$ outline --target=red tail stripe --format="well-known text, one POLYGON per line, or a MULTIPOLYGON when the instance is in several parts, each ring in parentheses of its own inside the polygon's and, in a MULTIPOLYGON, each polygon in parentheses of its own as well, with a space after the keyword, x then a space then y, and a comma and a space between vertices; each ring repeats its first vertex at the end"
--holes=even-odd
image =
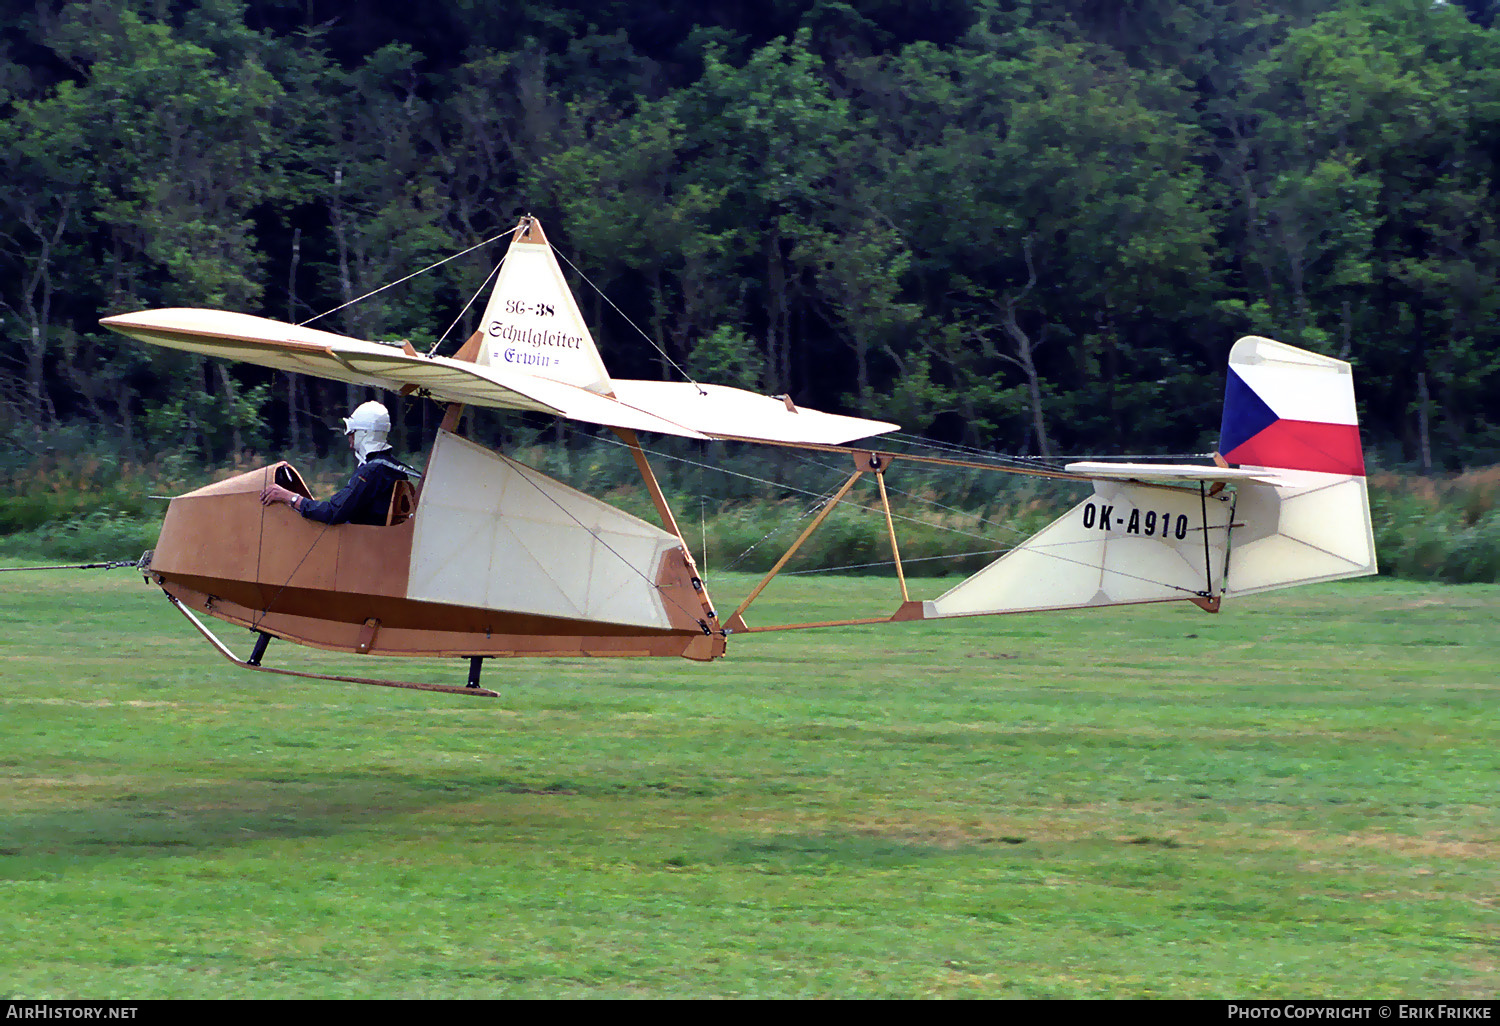
POLYGON ((1365 471, 1358 426, 1291 420, 1278 420, 1224 455, 1229 462, 1238 464, 1363 476, 1365 471))

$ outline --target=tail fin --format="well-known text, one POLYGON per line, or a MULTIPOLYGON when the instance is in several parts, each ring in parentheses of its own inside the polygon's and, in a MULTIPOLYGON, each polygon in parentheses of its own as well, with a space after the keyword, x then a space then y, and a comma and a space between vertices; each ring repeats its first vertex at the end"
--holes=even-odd
POLYGON ((1255 336, 1241 338, 1231 350, 1220 443, 1222 458, 1247 468, 1272 470, 1274 481, 1238 483, 1224 591, 1228 594, 1245 594, 1281 587, 1374 574, 1378 570, 1350 364, 1255 336))
POLYGON ((937 599, 922 604, 921 618, 1187 600, 1215 610, 1220 597, 1376 573, 1377 566, 1349 364, 1261 338, 1242 338, 1232 349, 1223 420, 1222 456, 1250 465, 1238 468, 1153 464, 1070 463, 1066 469, 1094 480, 1094 494, 1052 524, 937 599))
POLYGON ((504 259, 480 324, 485 340, 476 363, 506 368, 585 388, 604 395, 614 395, 613 384, 539 222, 529 216, 521 220, 504 259))
POLYGON ((1237 341, 1231 351, 1221 427, 1220 452, 1227 462, 1253 466, 1363 476, 1364 468, 1350 364, 1252 335, 1237 341))

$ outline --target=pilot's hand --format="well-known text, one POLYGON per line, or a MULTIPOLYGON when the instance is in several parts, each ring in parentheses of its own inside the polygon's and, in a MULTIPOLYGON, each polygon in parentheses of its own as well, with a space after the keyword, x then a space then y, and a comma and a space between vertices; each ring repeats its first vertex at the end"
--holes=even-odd
POLYGON ((299 495, 284 487, 273 483, 266 486, 261 493, 261 503, 267 506, 277 503, 283 503, 295 508, 299 495))

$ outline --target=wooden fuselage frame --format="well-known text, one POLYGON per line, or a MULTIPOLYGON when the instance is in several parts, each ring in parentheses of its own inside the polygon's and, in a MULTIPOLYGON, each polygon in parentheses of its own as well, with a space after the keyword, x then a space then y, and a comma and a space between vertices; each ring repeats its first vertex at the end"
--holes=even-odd
MULTIPOLYGON (((967 461, 817 445, 796 446, 851 456, 853 472, 761 581, 721 623, 645 454, 632 431, 615 429, 632 452, 665 530, 675 541, 653 569, 652 586, 665 597, 671 625, 660 628, 539 614, 511 609, 419 600, 409 595, 415 525, 422 514, 419 490, 414 518, 390 526, 326 525, 304 519, 286 506, 262 506, 260 491, 273 480, 305 496, 309 491, 295 470, 283 463, 257 469, 173 500, 146 573, 183 607, 268 635, 317 648, 353 653, 427 657, 610 656, 675 656, 708 661, 724 656, 728 634, 920 620, 932 614, 908 595, 884 474, 898 460, 1078 480, 1077 476, 1047 470, 1000 467, 967 461), (875 477, 900 591, 900 602, 886 615, 751 627, 743 617, 746 610, 865 473, 875 477)), ((1220 599, 1211 579, 1204 590, 1175 596, 1215 612, 1220 599)), ((445 431, 456 425, 457 406, 445 421, 445 431)))
POLYGON ((409 597, 414 528, 422 512, 419 492, 415 517, 391 526, 327 525, 306 519, 285 505, 262 506, 260 492, 273 480, 304 496, 309 493, 299 474, 285 463, 260 468, 173 499, 145 573, 185 607, 271 636, 322 649, 361 654, 430 657, 583 656, 677 656, 706 661, 724 654, 725 640, 686 544, 682 541, 643 455, 630 435, 643 474, 678 546, 663 553, 650 582, 664 597, 669 627, 655 628, 452 603, 425 601, 409 597))

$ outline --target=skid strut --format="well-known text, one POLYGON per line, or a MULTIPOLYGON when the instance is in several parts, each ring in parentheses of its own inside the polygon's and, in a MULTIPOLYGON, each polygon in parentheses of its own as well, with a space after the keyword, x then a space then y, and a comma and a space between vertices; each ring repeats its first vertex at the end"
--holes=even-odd
MULTIPOLYGON (((354 683, 387 687, 487 697, 499 697, 497 693, 474 685, 464 687, 311 673, 261 666, 249 660, 240 660, 185 604, 167 592, 166 597, 213 646, 227 659, 236 665, 262 672, 313 679, 354 683)), ((270 636, 261 631, 258 635, 252 659, 262 656, 270 636)), ((471 659, 471 675, 473 665, 478 659, 471 659)))
POLYGON ((271 635, 257 630, 257 636, 252 653, 245 661, 247 665, 254 667, 260 667, 263 656, 271 639, 271 635))

